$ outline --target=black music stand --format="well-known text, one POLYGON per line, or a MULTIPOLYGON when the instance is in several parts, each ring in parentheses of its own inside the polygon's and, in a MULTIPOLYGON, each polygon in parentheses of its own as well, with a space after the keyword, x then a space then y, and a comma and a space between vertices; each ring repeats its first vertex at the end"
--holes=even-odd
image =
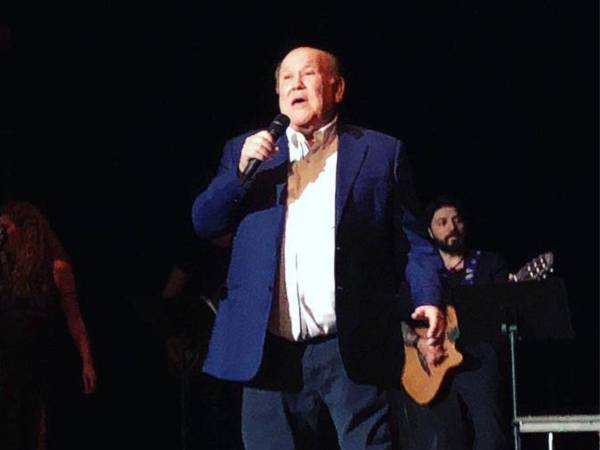
POLYGON ((504 283, 470 286, 459 286, 451 290, 450 301, 456 308, 459 321, 460 343, 489 342, 500 342, 508 338, 510 346, 513 428, 515 450, 520 450, 519 433, 517 418, 516 366, 516 341, 541 341, 553 339, 570 339, 574 338, 568 305, 566 289, 563 280, 558 277, 549 280, 514 283, 504 283))

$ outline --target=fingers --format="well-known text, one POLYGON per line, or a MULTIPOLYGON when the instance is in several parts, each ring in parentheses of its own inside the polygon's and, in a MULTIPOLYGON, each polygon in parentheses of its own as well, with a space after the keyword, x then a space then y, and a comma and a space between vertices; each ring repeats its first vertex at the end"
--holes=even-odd
POLYGON ((435 353, 431 361, 432 365, 436 366, 440 364, 446 359, 447 355, 443 350, 439 350, 439 351, 435 353))
POLYGON ((92 392, 92 381, 90 377, 86 375, 84 375, 84 392, 86 395, 90 395, 92 392))
POLYGON ((416 308, 411 317, 415 320, 427 320, 428 326, 425 342, 425 353, 428 364, 439 365, 447 356, 443 346, 446 324, 445 315, 439 307, 432 305, 423 305, 416 308))
POLYGON ((430 345, 427 340, 423 339, 419 339, 418 344, 418 348, 420 352, 424 355, 429 366, 434 366, 438 365, 445 359, 447 355, 443 346, 442 343, 430 345))
POLYGON ((445 326, 445 322, 441 311, 437 310, 438 311, 433 313, 428 316, 429 325, 427 335, 428 340, 436 341, 440 339, 442 335, 445 326))
POLYGON ((89 395, 91 392, 91 382, 87 374, 83 372, 82 376, 83 388, 84 394, 89 395))
POLYGON ((423 305, 416 308, 411 317, 416 320, 427 320, 428 324, 427 336, 429 344, 434 345, 438 340, 442 339, 446 324, 445 323, 445 315, 439 307, 432 305, 423 305))
POLYGON ((440 337, 431 336, 433 337, 428 337, 426 341, 428 345, 433 346, 440 346, 443 344, 444 340, 443 341, 443 336, 438 336, 440 337))
POLYGON ((442 339, 446 324, 445 323, 445 316, 439 308, 435 307, 431 307, 428 311, 427 318, 429 322, 429 326, 427 334, 427 337, 436 341, 442 339))
POLYGON ((271 158, 276 151, 275 141, 271 134, 266 131, 262 131, 246 138, 242 149, 239 166, 240 173, 244 173, 250 159, 254 159, 264 161, 271 158))
MULTIPOLYGON (((426 335, 426 341, 427 345, 432 347, 439 346, 441 349, 444 339, 444 335, 446 324, 445 316, 443 312, 439 307, 432 305, 424 305, 417 307, 411 316, 415 320, 426 320, 428 323, 428 327, 426 335)), ((443 353, 443 348, 440 352, 443 353)))
POLYGON ((440 345, 437 345, 433 346, 429 346, 430 350, 428 354, 428 363, 434 365, 438 365, 444 359, 445 355, 445 353, 443 349, 440 345))
POLYGON ((417 308, 411 315, 411 318, 415 320, 421 320, 425 318, 424 315, 424 314, 421 308, 417 308))
POLYGON ((90 395, 94 393, 96 389, 96 376, 94 372, 84 370, 82 373, 82 379, 84 391, 84 395, 90 395))

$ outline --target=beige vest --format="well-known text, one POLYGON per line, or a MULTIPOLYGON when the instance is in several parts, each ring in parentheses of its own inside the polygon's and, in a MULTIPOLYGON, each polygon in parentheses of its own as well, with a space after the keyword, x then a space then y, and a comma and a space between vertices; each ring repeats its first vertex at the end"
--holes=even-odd
MULTIPOLYGON (((291 164, 288 172, 287 195, 287 205, 291 204, 299 198, 308 184, 316 180, 325 167, 325 163, 328 157, 338 151, 338 137, 336 133, 332 139, 321 148, 316 151, 312 151, 302 159, 295 161, 291 164)), ((285 231, 282 240, 280 250, 279 267, 276 275, 277 281, 276 293, 275 293, 268 326, 269 331, 274 334, 289 340, 293 340, 289 313, 289 304, 286 291, 284 254, 285 244, 285 231)))

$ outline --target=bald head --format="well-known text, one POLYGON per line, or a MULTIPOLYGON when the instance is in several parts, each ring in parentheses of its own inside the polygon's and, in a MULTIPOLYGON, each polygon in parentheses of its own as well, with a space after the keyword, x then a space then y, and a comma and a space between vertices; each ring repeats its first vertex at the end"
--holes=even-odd
POLYGON ((340 67, 337 58, 330 53, 319 49, 308 47, 298 47, 287 54, 277 68, 276 73, 277 92, 279 96, 279 105, 281 112, 290 117, 292 127, 309 137, 317 130, 333 119, 338 105, 343 98, 346 83, 340 73, 340 67))
MULTIPOLYGON (((338 58, 334 54, 327 51, 311 47, 297 47, 289 52, 286 57, 293 52, 299 50, 304 49, 308 49, 316 51, 320 53, 323 59, 323 61, 329 68, 332 74, 337 77, 342 77, 341 65, 338 58)), ((276 90, 278 93, 278 87, 279 75, 281 67, 283 60, 277 64, 275 71, 275 76, 276 90)))

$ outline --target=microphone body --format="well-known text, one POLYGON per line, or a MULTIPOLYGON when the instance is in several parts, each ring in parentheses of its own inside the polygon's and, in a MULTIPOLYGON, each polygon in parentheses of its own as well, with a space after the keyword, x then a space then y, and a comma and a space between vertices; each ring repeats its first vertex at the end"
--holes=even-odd
MULTIPOLYGON (((278 114, 268 126, 267 130, 272 137, 276 141, 282 136, 288 126, 289 126, 290 120, 285 114, 278 114)), ((255 159, 250 159, 241 177, 242 185, 250 182, 253 178, 262 161, 255 159)))

